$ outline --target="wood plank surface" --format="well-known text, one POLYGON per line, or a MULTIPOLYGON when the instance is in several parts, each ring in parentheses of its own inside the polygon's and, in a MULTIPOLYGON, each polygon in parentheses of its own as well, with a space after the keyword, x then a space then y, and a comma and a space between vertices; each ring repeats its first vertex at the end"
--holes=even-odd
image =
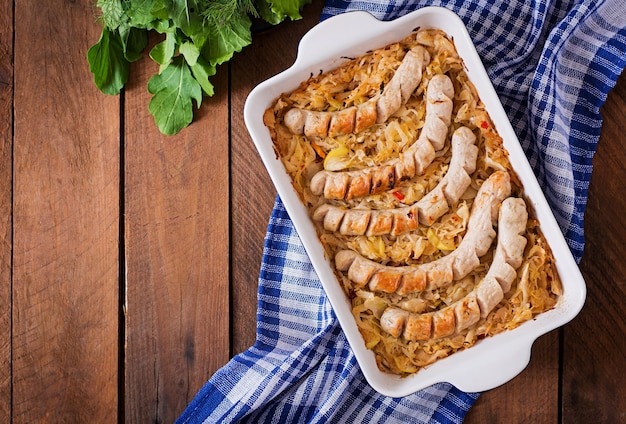
POLYGON ((624 393, 626 381, 626 222, 624 216, 626 209, 626 153, 626 72, 623 72, 615 89, 609 95, 601 112, 605 120, 595 158, 585 218, 585 229, 586 245, 580 267, 587 284, 587 300, 579 316, 564 328, 563 375, 563 391, 562 410, 564 423, 626 423, 626 397, 624 393))
POLYGON ((466 416, 465 423, 501 423, 499 422, 545 424, 558 422, 559 410, 559 329, 539 338, 534 344, 532 348, 530 363, 520 374, 510 381, 499 387, 482 393, 478 400, 466 416))
POLYGON ((92 4, 90 0, 38 2, 32 1, 15 2, 15 51, 21 52, 14 59, 14 217, 12 307, 12 422, 96 422, 109 423, 117 420, 118 400, 118 301, 119 153, 119 100, 100 94, 92 83, 85 55, 91 41, 98 40, 99 28, 94 24, 92 4))
POLYGON ((13 7, 12 2, 0 2, 0 117, 0 152, 0 216, 0 423, 9 423, 11 418, 11 276, 12 254, 12 143, 13 111, 13 7))
MULTIPOLYGON (((93 0, 10 1, 0 2, 0 211, 0 417, 0 423, 49 423, 173 422, 211 375, 231 357, 249 347, 255 339, 258 276, 265 233, 276 193, 243 123, 243 106, 252 87, 293 64, 300 37, 319 21, 323 0, 317 0, 303 9, 304 19, 254 34, 252 44, 217 70, 215 97, 205 99, 193 124, 174 137, 160 135, 148 110, 147 81, 159 68, 148 57, 132 65, 130 82, 121 96, 106 96, 95 89, 86 58, 87 48, 98 40, 101 28, 94 18, 93 0)), ((483 394, 467 416, 466 423, 626 423, 626 396, 622 369, 626 368, 626 307, 624 301, 626 289, 626 225, 622 216, 626 206, 626 78, 623 74, 601 111, 605 119, 594 165, 585 224, 587 243, 581 267, 588 284, 588 299, 580 315, 565 327, 545 335, 534 344, 529 366, 510 382, 483 394)))
POLYGON ((125 421, 130 423, 157 422, 170 423, 179 415, 211 374, 229 359, 229 161, 227 67, 221 68, 213 82, 216 86, 215 96, 204 100, 193 124, 174 137, 160 134, 148 110, 150 96, 146 90, 148 79, 158 72, 158 65, 146 57, 133 65, 124 98, 124 161, 125 283, 125 421))
POLYGON ((582 311, 574 320, 562 328, 542 337, 535 343, 530 364, 520 375, 505 385, 483 394, 467 416, 466 423, 502 422, 553 423, 613 423, 626 422, 626 396, 614 396, 624 391, 624 378, 622 370, 626 369, 626 327, 624 299, 626 295, 626 244, 624 240, 626 229, 622 213, 626 208, 626 168, 623 163, 626 158, 625 142, 626 126, 626 72, 609 95, 606 103, 601 110, 604 120, 594 164, 585 219, 586 246, 580 267, 587 284, 587 299, 582 311))
POLYGON ((270 215, 276 196, 276 191, 245 126, 243 118, 243 109, 247 96, 256 85, 291 66, 295 60, 299 41, 306 32, 319 22, 323 1, 318 1, 304 7, 302 20, 284 22, 279 26, 255 34, 251 45, 233 58, 231 74, 231 139, 231 179, 232 189, 231 212, 232 227, 231 250, 233 259, 232 280, 232 301, 233 305, 232 326, 232 349, 234 354, 239 353, 253 344, 255 340, 258 279, 264 240, 270 215))

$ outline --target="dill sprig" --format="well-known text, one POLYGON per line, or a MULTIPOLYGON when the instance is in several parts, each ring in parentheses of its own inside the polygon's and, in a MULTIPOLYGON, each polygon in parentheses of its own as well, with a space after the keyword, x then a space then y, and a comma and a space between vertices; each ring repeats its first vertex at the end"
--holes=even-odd
POLYGON ((205 6, 201 13, 204 19, 215 25, 223 25, 232 20, 232 19, 241 15, 250 15, 255 17, 259 16, 254 3, 252 0, 210 0, 203 2, 205 6))

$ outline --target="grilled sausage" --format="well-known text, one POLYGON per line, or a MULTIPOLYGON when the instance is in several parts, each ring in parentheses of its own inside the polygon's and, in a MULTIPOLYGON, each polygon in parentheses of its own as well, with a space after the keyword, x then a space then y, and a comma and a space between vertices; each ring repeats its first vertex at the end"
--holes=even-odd
POLYGON ((427 50, 420 46, 416 46, 406 54, 389 83, 384 87, 383 92, 363 104, 336 111, 313 111, 294 107, 285 113, 283 120, 288 129, 295 134, 303 134, 309 137, 335 137, 343 134, 358 133, 377 123, 383 123, 405 103, 420 83, 423 70, 430 60, 427 50))
POLYGON ((362 287, 369 283, 370 290, 375 291, 379 290, 390 293, 407 294, 415 290, 416 282, 426 280, 426 289, 433 289, 442 287, 456 279, 461 279, 480 263, 478 259, 486 253, 496 235, 494 227, 497 221, 497 209, 502 201, 510 194, 511 189, 509 173, 503 171, 496 171, 482 185, 478 192, 472 208, 467 231, 461 243, 457 249, 446 256, 435 261, 423 264, 397 267, 382 265, 364 258, 356 252, 349 250, 342 251, 335 258, 335 266, 340 271, 348 271, 348 276, 357 286, 362 287), (357 260, 362 261, 367 261, 378 270, 369 276, 368 280, 355 280, 350 277, 350 267, 357 260))
POLYGON ((516 276, 516 270, 521 264, 521 260, 526 243, 526 238, 522 235, 526 229, 528 214, 525 203, 523 199, 510 197, 504 200, 500 209, 498 221, 498 240, 493 261, 486 275, 471 293, 460 300, 438 311, 426 313, 414 313, 395 307, 388 307, 381 316, 381 327, 394 337, 398 337, 402 334, 407 340, 416 341, 442 338, 459 332, 473 325, 481 319, 486 317, 504 297, 510 288, 512 281, 516 276))
MULTIPOLYGON (((455 131, 452 140, 452 157, 448 171, 438 186, 412 206, 391 209, 379 210, 348 209, 323 203, 313 214, 315 220, 323 222, 324 228, 335 233, 338 227, 340 233, 346 235, 379 235, 388 234, 397 235, 417 229, 417 220, 424 225, 430 225, 447 211, 461 196, 469 186, 471 179, 469 174, 475 171, 478 150, 475 144, 475 136, 468 128, 462 127, 455 131), (360 232, 355 232, 354 226, 347 226, 348 232, 341 231, 345 226, 339 227, 337 221, 343 219, 351 222, 357 219, 354 215, 362 218, 364 214, 369 214, 369 225, 359 227, 360 232)), ((361 178, 354 178, 348 189, 352 190, 354 186, 360 185, 361 178)))
POLYGON ((323 195, 328 199, 351 199, 383 192, 394 187, 396 182, 406 180, 423 173, 427 166, 435 159, 435 151, 440 149, 444 146, 451 118, 454 89, 451 80, 446 75, 438 74, 431 79, 428 86, 425 124, 416 141, 402 154, 384 164, 353 171, 332 171, 322 170, 315 174, 310 182, 310 188, 314 195, 323 195), (334 190, 326 189, 329 184, 334 190))

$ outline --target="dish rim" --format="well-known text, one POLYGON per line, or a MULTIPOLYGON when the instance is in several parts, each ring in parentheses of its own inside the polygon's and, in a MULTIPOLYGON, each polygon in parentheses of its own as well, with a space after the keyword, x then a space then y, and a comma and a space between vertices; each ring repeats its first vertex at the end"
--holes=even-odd
POLYGON ((529 363, 532 345, 537 338, 569 322, 581 311, 586 297, 586 285, 556 220, 473 44, 465 25, 455 13, 442 7, 427 6, 390 21, 380 21, 366 11, 350 11, 324 20, 307 32, 300 41, 296 58, 292 66, 256 86, 249 95, 244 105, 244 120, 252 139, 320 279, 321 283, 368 383, 381 394, 393 397, 405 396, 436 383, 447 382, 465 392, 479 392, 491 389, 507 382, 520 373, 529 363), (456 352, 406 377, 382 372, 376 365, 373 352, 367 349, 353 317, 348 299, 332 270, 332 265, 325 253, 306 208, 295 191, 282 163, 275 153, 269 131, 263 122, 263 113, 279 95, 294 89, 311 75, 336 68, 347 59, 400 40, 418 28, 439 28, 452 37, 458 53, 464 61, 468 76, 474 85, 507 149, 511 165, 523 184, 526 197, 555 256, 557 269, 563 285, 563 293, 554 309, 545 312, 514 329, 483 339, 470 348, 456 352))

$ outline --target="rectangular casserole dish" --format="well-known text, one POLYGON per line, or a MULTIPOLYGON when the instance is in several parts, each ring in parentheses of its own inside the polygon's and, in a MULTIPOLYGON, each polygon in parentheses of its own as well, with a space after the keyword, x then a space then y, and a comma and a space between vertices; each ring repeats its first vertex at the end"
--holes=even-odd
POLYGON ((245 104, 244 115, 246 124, 257 149, 301 239, 368 383, 381 394, 394 397, 407 395, 438 382, 449 382, 461 390, 471 392, 485 391, 505 383, 521 372, 529 362, 532 344, 536 338, 565 324, 576 316, 584 304, 586 289, 582 276, 513 130, 462 21, 452 11, 437 7, 426 7, 389 22, 379 21, 366 12, 348 12, 320 23, 304 36, 300 43, 296 61, 290 68, 258 85, 250 94, 245 104), (292 91, 313 75, 336 68, 350 57, 357 57, 369 51, 400 40, 418 28, 439 28, 451 37, 466 67, 466 73, 475 87, 508 151, 511 164, 521 181, 528 201, 553 252, 563 291, 555 308, 540 315, 516 328, 485 339, 468 349, 457 352, 432 364, 407 377, 380 372, 372 352, 367 349, 353 317, 350 303, 335 275, 306 208, 293 188, 291 179, 275 152, 269 131, 263 121, 263 113, 281 93, 292 91))

